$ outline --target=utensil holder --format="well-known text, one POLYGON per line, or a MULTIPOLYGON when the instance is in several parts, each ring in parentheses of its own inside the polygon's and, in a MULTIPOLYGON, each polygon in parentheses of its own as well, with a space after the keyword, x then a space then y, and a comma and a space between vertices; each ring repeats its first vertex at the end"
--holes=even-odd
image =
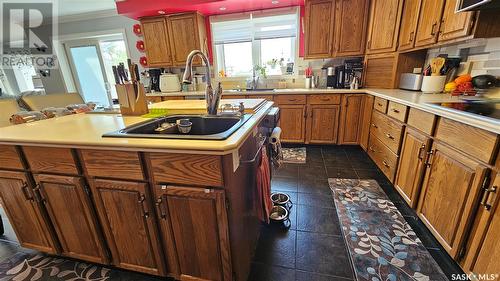
POLYGON ((115 86, 120 106, 120 110, 122 115, 132 115, 134 116, 147 114, 149 111, 146 98, 145 91, 144 87, 142 83, 137 83, 137 94, 135 90, 134 84, 116 84, 115 86))
POLYGON ((305 80, 305 87, 306 89, 310 89, 312 86, 312 78, 310 77, 306 77, 305 80))
POLYGON ((421 90, 422 92, 427 93, 440 93, 443 91, 445 84, 446 80, 446 76, 424 76, 422 81, 421 90))

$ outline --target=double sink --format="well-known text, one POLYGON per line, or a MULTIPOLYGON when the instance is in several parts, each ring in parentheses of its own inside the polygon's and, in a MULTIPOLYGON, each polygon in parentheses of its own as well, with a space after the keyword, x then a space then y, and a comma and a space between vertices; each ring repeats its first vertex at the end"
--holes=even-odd
POLYGON ((176 115, 157 118, 132 125, 120 130, 104 134, 103 137, 141 138, 156 139, 186 139, 209 140, 222 140, 226 139, 230 136, 244 124, 246 123, 252 114, 244 114, 241 116, 228 116, 190 115, 176 115), (184 133, 176 127, 180 120, 188 120, 191 124, 189 132, 184 133), (166 124, 172 128, 164 131, 159 131, 158 128, 162 128, 166 124))

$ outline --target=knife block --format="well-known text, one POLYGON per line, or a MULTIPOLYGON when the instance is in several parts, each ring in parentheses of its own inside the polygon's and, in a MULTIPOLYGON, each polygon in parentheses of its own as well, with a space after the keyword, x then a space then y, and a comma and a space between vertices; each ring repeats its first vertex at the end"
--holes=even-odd
POLYGON ((131 116, 143 115, 149 113, 144 87, 142 83, 137 83, 137 96, 134 89, 134 84, 117 84, 115 85, 120 106, 120 110, 122 115, 133 115, 131 116))

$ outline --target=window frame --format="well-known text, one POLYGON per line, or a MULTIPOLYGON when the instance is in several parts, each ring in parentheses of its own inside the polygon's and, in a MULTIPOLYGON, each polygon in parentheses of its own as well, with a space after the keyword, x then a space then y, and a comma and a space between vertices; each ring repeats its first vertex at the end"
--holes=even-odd
MULTIPOLYGON (((293 53, 294 53, 294 65, 296 66, 299 59, 300 41, 300 36, 301 20, 299 7, 288 7, 286 8, 281 8, 250 12, 230 14, 214 17, 220 18, 217 22, 234 20, 240 18, 248 18, 251 14, 260 13, 260 17, 269 17, 284 14, 295 14, 297 20, 295 41, 293 53)), ((213 28, 210 35, 211 37, 212 52, 213 60, 214 78, 220 81, 238 81, 244 79, 251 78, 253 75, 247 76, 219 77, 218 73, 219 71, 219 60, 223 64, 224 57, 218 57, 217 47, 213 35, 213 28)), ((252 62, 253 66, 261 64, 261 40, 252 40, 252 62)), ((267 79, 296 78, 300 76, 296 73, 289 75, 267 75, 267 79)), ((209 17, 210 25, 213 22, 214 16, 209 17)))

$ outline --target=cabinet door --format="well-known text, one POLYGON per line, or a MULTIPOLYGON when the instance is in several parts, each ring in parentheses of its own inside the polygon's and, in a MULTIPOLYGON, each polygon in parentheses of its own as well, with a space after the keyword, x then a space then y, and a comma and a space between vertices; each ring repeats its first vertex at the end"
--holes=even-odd
POLYGON ((463 37, 469 35, 473 25, 474 12, 467 12, 455 13, 455 9, 457 4, 457 0, 446 0, 446 2, 443 13, 439 35, 439 41, 444 41, 458 38, 463 37))
POLYGON ((146 183, 117 181, 94 179, 91 183, 92 192, 99 217, 103 227, 104 233, 112 254, 112 263, 116 266, 134 271, 163 276, 165 275, 165 268, 163 264, 163 259, 160 251, 161 247, 159 242, 156 223, 151 213, 153 212, 151 200, 146 183))
POLYGON ((145 49, 149 67, 158 66, 172 66, 172 58, 168 33, 167 30, 167 26, 165 18, 161 17, 162 18, 146 18, 141 21, 143 34, 144 37, 145 49))
POLYGON ((360 133, 362 128, 361 123, 362 121, 361 116, 363 101, 363 95, 347 94, 343 96, 342 104, 340 121, 339 144, 359 144, 360 133))
POLYGON ((414 40, 418 22, 419 14, 422 2, 422 0, 406 0, 404 4, 404 8, 403 9, 401 27, 399 37, 399 43, 398 50, 407 50, 413 48, 415 44, 414 40))
POLYGON ((283 142, 287 142, 302 143, 305 141, 305 118, 306 114, 305 105, 279 105, 280 111, 280 118, 279 125, 282 130, 281 138, 283 142))
POLYGON ((474 236, 470 248, 470 253, 466 256, 464 268, 466 272, 470 272, 478 275, 483 274, 486 276, 489 274, 494 274, 500 272, 500 245, 497 240, 500 236, 500 212, 498 191, 500 191, 500 173, 496 173, 490 186, 485 191, 477 217, 479 219, 477 235, 474 236))
POLYGON ((427 136, 415 130, 407 128, 404 134, 404 138, 399 161, 399 166, 395 182, 395 187, 408 204, 413 208, 415 208, 418 200, 418 197, 425 169, 426 152, 430 149, 430 137, 427 136))
POLYGON ((77 177, 59 176, 39 174, 35 176, 38 191, 42 201, 46 208, 62 247, 62 254, 71 257, 98 263, 107 263, 108 259, 105 253, 101 233, 98 229, 97 219, 91 208, 91 202, 82 178, 77 177))
POLYGON ((318 143, 335 144, 337 141, 338 124, 340 111, 340 106, 336 105, 308 105, 307 132, 307 143, 318 143))
MULTIPOLYGON (((199 26, 205 22, 199 24, 198 18, 198 14, 194 13, 188 13, 190 14, 170 15, 167 20, 170 37, 170 44, 173 55, 173 64, 176 66, 185 66, 187 57, 192 50, 199 50, 206 52, 204 49, 206 42, 200 42, 200 29, 204 30, 204 26, 199 26)), ((201 62, 197 56, 194 61, 195 64, 200 64, 201 62)))
POLYGON ((220 190, 184 187, 164 186, 156 186, 155 193, 158 204, 158 212, 163 232, 171 226, 179 263, 181 280, 208 280, 219 281, 232 279, 232 271, 227 216, 226 212, 224 191, 220 190))
POLYGON ((352 56, 363 55, 365 50, 365 43, 369 5, 369 1, 363 0, 336 0, 335 27, 335 56, 352 56))
POLYGON ((418 215, 424 223, 434 235, 451 257, 458 259, 458 255, 463 244, 466 234, 466 230, 470 224, 473 211, 475 205, 478 201, 482 183, 486 174, 487 168, 474 160, 440 143, 434 143, 426 164, 427 168, 417 210, 418 215))
POLYGON ((415 40, 415 47, 423 46, 436 43, 438 34, 440 27, 441 18, 445 1, 446 0, 422 0, 422 4, 418 22, 417 33, 415 40))
POLYGON ((33 191, 29 185, 29 181, 25 173, 21 172, 0 171, 0 195, 3 206, 21 246, 52 254, 56 254, 55 246, 47 222, 42 214, 39 206, 34 197, 33 191))
POLYGON ((374 96, 368 95, 366 95, 363 100, 363 106, 361 119, 362 119, 361 123, 362 129, 361 127, 360 140, 360 145, 366 152, 368 148, 369 137, 371 122, 371 118, 373 109, 374 101, 374 96))
POLYGON ((304 55, 305 59, 327 58, 332 57, 333 49, 334 18, 335 6, 334 0, 313 0, 309 1, 306 1, 305 10, 305 53, 304 55))
POLYGON ((403 4, 403 0, 372 0, 370 11, 370 21, 368 29, 368 33, 367 52, 370 53, 392 52, 396 50, 398 38, 401 14, 403 4))

